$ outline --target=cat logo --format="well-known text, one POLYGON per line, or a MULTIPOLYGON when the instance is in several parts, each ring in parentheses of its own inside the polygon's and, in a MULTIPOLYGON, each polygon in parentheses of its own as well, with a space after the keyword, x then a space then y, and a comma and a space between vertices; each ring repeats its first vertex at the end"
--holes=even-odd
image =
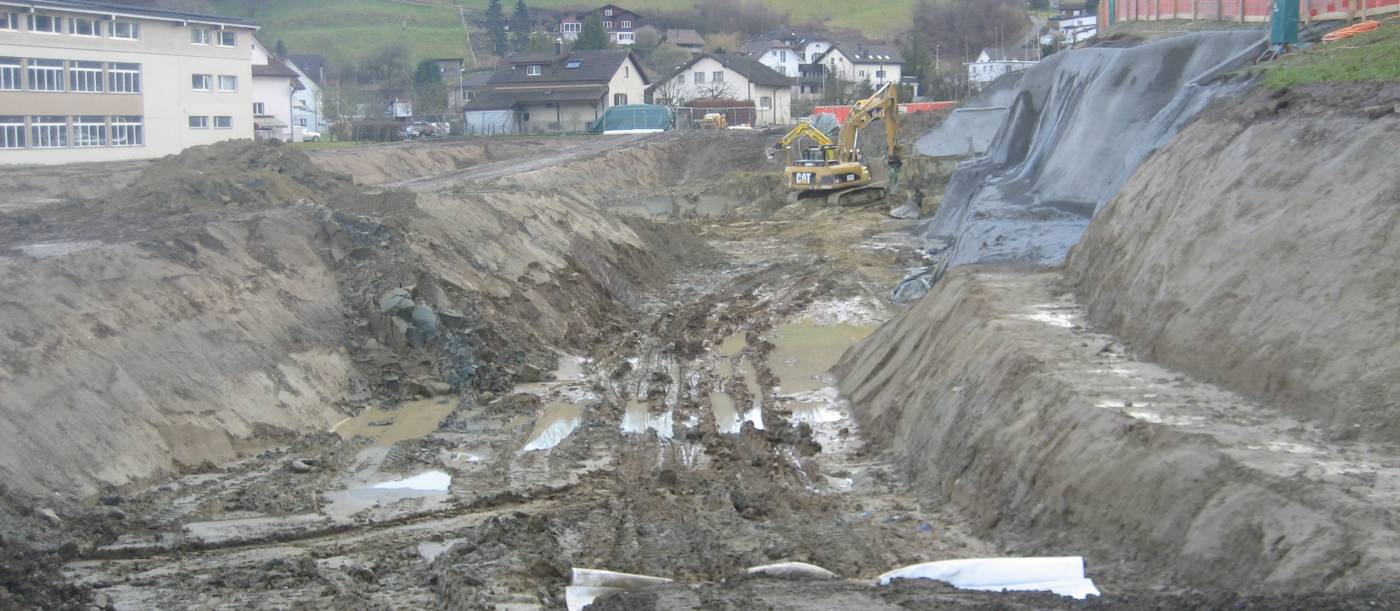
POLYGON ((801 185, 811 185, 814 179, 814 173, 794 173, 794 184, 801 185))

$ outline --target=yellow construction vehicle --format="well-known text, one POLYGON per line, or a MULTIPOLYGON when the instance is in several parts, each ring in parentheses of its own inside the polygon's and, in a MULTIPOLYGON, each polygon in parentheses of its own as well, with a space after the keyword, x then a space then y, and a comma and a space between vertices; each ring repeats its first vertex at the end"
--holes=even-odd
POLYGON ((825 195, 831 205, 858 205, 883 200, 887 193, 887 185, 875 185, 859 148, 860 130, 875 121, 881 121, 885 129, 888 165, 891 173, 889 189, 893 189, 902 162, 896 139, 898 110, 897 87, 887 83, 868 98, 857 101, 853 106, 835 142, 808 124, 801 124, 776 144, 775 149, 785 149, 789 152, 784 181, 797 197, 825 195), (792 146, 806 136, 819 144, 816 148, 803 149, 795 159, 792 146))
POLYGON ((728 127, 726 115, 720 113, 706 113, 699 122, 701 129, 725 129, 728 127))

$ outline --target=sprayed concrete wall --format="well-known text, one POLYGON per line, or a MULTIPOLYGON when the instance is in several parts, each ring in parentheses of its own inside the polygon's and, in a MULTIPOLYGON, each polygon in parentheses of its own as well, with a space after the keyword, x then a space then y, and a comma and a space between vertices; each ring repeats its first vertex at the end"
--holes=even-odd
POLYGON ((1218 94, 1238 90, 1238 84, 1198 84, 1196 80, 1249 60, 1262 41, 1256 31, 1194 33, 1133 48, 1090 48, 1056 54, 1025 73, 1012 96, 1005 120, 985 155, 962 165, 952 179, 939 211, 927 225, 926 236, 935 248, 950 248, 949 267, 981 262, 1019 262, 1057 265, 1082 235, 1096 210, 1110 199, 1141 162, 1218 94))

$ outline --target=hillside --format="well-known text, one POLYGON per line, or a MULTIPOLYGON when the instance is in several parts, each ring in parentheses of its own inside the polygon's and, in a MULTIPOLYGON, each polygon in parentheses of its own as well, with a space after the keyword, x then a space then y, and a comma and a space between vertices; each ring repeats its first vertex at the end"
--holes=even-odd
MULTIPOLYGON (((415 60, 430 57, 468 57, 468 39, 458 12, 459 6, 472 14, 485 10, 489 0, 325 0, 316 3, 288 0, 195 0, 178 3, 183 7, 256 20, 263 28, 262 38, 270 44, 281 38, 292 53, 320 53, 333 57, 358 58, 394 42, 401 42, 409 48, 415 60)), ((886 0, 876 3, 853 3, 841 0, 761 0, 777 12, 790 14, 792 23, 822 21, 831 26, 857 29, 872 37, 890 37, 907 26, 916 0, 886 0)), ((691 7, 691 0, 650 0, 634 7, 645 15, 647 10, 676 10, 691 7)), ((551 9, 586 6, 578 0, 536 0, 528 3, 532 8, 551 9)), ((514 1, 505 1, 507 13, 514 1)))

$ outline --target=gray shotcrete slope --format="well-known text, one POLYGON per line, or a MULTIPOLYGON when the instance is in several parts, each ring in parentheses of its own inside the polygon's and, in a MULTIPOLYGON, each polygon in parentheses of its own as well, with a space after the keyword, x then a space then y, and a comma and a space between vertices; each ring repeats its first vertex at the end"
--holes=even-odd
MULTIPOLYGON (((1084 232, 1095 211, 1111 199, 1147 156, 1171 137, 1215 96, 1239 90, 1244 84, 1215 77, 1255 58, 1263 43, 1258 31, 1199 32, 1131 48, 1090 48, 1058 53, 1025 72, 1012 93, 1006 118, 984 155, 961 165, 954 175, 937 213, 924 232, 933 249, 948 250, 948 266, 985 262, 1019 262, 1047 265, 1059 263, 1084 232)), ((942 152, 935 144, 922 139, 917 148, 934 154, 942 152)), ((961 135, 946 133, 951 141, 961 135)))

